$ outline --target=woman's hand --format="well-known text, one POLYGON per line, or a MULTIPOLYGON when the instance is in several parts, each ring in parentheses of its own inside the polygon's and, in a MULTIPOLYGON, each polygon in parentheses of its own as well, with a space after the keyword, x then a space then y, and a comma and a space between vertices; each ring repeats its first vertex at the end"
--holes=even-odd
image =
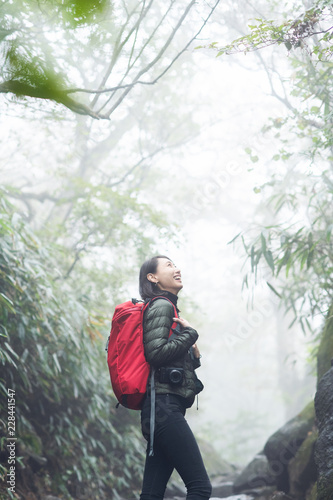
POLYGON ((179 318, 174 317, 173 320, 174 322, 179 323, 182 327, 187 328, 185 327, 190 327, 192 328, 189 322, 183 318, 177 317, 179 318))
POLYGON ((201 357, 200 352, 198 348, 196 342, 195 345, 194 343, 192 347, 193 351, 193 354, 195 358, 199 359, 201 357))
MULTIPOLYGON (((182 327, 187 328, 185 327, 190 327, 192 328, 189 322, 183 318, 177 317, 179 318, 174 317, 173 320, 174 322, 179 323, 182 327)), ((196 343, 192 345, 193 353, 193 354, 195 358, 200 359, 201 355, 196 343)))

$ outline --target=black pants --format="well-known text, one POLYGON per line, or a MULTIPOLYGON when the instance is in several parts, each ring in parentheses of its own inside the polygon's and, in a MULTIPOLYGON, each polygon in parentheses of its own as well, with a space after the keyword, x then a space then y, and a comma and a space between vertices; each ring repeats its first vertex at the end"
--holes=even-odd
POLYGON ((184 417, 186 410, 182 398, 176 395, 167 394, 163 395, 156 395, 156 400, 154 446, 154 455, 149 457, 150 403, 150 397, 146 398, 141 413, 141 420, 142 432, 148 443, 142 490, 139 500, 163 500, 167 483, 174 469, 177 470, 184 482, 187 489, 186 500, 208 500, 211 495, 211 485, 195 438, 184 417))

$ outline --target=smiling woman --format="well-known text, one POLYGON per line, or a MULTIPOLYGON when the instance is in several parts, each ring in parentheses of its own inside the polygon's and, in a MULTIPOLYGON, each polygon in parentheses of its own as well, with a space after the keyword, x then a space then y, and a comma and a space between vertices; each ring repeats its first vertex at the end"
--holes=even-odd
POLYGON ((142 266, 143 279, 144 278, 149 281, 153 285, 154 295, 160 295, 164 290, 177 295, 182 288, 181 272, 169 258, 165 256, 155 256, 142 266))
POLYGON ((185 319, 178 317, 177 296, 182 287, 181 272, 168 257, 161 255, 147 260, 141 267, 139 280, 140 296, 149 304, 144 314, 143 333, 145 356, 151 367, 151 375, 141 413, 141 422, 142 432, 148 443, 142 490, 140 500, 162 500, 172 471, 176 469, 182 478, 187 489, 187 500, 205 500, 211 497, 211 485, 195 438, 185 419, 186 409, 192 406, 196 395, 204 388, 194 371, 200 366, 200 353, 195 343, 198 337, 197 332, 185 319))

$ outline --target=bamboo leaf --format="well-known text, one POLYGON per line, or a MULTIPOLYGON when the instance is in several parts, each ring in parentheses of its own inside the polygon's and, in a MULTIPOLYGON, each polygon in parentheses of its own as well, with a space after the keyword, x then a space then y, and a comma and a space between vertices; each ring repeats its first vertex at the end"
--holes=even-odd
POLYGON ((265 255, 266 249, 266 239, 263 234, 262 232, 261 234, 261 243, 262 251, 265 255))
POLYGON ((275 294, 281 299, 282 299, 282 295, 278 292, 277 291, 269 282, 266 282, 268 286, 274 293, 275 294))
POLYGON ((231 244, 239 238, 239 237, 242 233, 243 232, 239 232, 234 238, 227 243, 227 245, 231 244))
POLYGON ((307 269, 309 269, 311 265, 315 254, 314 250, 312 250, 308 253, 307 260, 307 269))
POLYGON ((253 245, 252 244, 251 251, 251 270, 253 273, 255 265, 254 263, 255 251, 255 250, 253 245))
POLYGON ((56 368, 59 373, 62 371, 61 368, 58 358, 56 353, 52 353, 54 354, 52 355, 56 368))
POLYGON ((274 267, 274 260, 272 252, 269 249, 268 251, 264 253, 264 258, 265 256, 266 261, 271 269, 274 274, 275 265, 274 267))
POLYGON ((14 314, 16 314, 16 313, 13 302, 7 297, 4 293, 0 292, 0 302, 1 302, 5 305, 8 310, 14 314))

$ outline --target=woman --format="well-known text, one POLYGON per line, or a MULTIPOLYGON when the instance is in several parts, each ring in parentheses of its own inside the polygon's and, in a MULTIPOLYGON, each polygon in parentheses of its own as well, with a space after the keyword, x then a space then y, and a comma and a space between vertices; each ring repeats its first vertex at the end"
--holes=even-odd
POLYGON ((150 383, 141 412, 142 433, 148 442, 142 492, 139 500, 163 500, 167 483, 173 470, 177 470, 184 482, 187 489, 187 500, 208 500, 211 494, 211 485, 195 438, 184 417, 187 408, 191 407, 195 399, 195 395, 202 390, 203 386, 196 376, 194 370, 200 366, 200 353, 195 343, 199 335, 184 318, 175 318, 175 307, 177 311, 177 296, 182 287, 181 272, 170 259, 164 256, 156 256, 144 263, 141 268, 139 281, 140 295, 146 301, 152 301, 145 312, 143 337, 146 358, 152 368, 156 396, 153 450, 153 454, 149 454, 150 445, 151 397, 150 383), (169 337, 171 327, 173 323, 177 323, 174 333, 169 337))

